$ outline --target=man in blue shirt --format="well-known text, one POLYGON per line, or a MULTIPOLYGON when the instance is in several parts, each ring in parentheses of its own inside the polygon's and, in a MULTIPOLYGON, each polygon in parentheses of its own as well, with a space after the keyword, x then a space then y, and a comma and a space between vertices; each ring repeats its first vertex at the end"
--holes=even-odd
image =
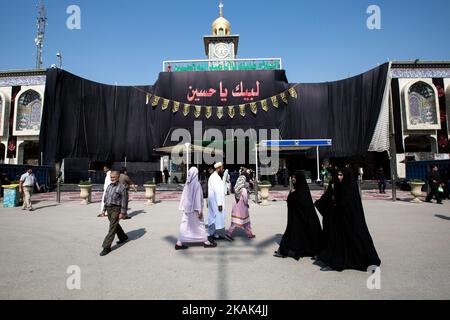
POLYGON ((23 195, 23 205, 22 210, 26 210, 33 211, 31 199, 31 198, 35 184, 39 192, 40 191, 40 187, 38 183, 36 178, 32 172, 32 168, 28 166, 26 173, 21 176, 20 181, 20 191, 23 195))

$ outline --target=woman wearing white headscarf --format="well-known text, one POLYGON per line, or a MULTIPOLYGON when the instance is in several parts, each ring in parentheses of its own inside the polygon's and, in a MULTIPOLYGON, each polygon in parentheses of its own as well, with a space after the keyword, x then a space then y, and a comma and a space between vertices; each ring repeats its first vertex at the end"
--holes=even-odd
POLYGON ((224 191, 225 195, 229 195, 230 193, 230 178, 229 171, 227 168, 224 172, 222 180, 223 180, 224 186, 224 191))
POLYGON ((198 179, 198 170, 196 167, 192 167, 188 173, 186 184, 183 191, 180 203, 179 208, 183 213, 178 241, 175 246, 176 251, 177 250, 187 249, 186 243, 199 243, 203 242, 205 248, 211 248, 216 247, 216 244, 208 242, 208 236, 205 227, 203 217, 203 191, 198 179))

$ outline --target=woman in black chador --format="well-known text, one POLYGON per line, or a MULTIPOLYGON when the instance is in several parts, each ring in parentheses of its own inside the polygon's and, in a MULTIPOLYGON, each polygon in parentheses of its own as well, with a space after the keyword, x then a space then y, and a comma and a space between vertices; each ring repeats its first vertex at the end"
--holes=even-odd
POLYGON ((279 249, 275 252, 274 256, 282 258, 289 256, 297 260, 303 257, 312 257, 318 254, 320 250, 322 232, 320 222, 314 207, 310 191, 306 181, 305 176, 303 171, 296 171, 292 181, 294 189, 289 195, 287 200, 288 212, 288 218, 287 227, 281 241, 279 249))
POLYGON ((336 179, 327 196, 322 198, 316 205, 325 219, 325 231, 326 239, 324 248, 319 255, 319 259, 325 263, 328 267, 338 271, 346 269, 354 269, 362 271, 367 271, 368 267, 374 265, 379 266, 381 263, 366 224, 363 208, 360 195, 356 181, 352 172, 349 168, 339 171, 336 179))
POLYGON ((322 249, 326 247, 327 240, 329 239, 330 219, 331 214, 333 207, 334 188, 338 179, 338 173, 336 169, 333 168, 330 170, 331 178, 328 183, 328 187, 325 193, 321 197, 320 199, 315 202, 315 206, 318 210, 322 217, 322 230, 323 228, 322 236, 322 240, 321 247, 322 249))

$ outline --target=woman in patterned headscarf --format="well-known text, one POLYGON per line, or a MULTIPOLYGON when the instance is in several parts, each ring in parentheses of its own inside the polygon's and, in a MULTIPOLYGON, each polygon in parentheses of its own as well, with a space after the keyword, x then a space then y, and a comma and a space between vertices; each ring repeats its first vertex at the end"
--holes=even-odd
POLYGON ((247 189, 245 188, 246 182, 246 177, 242 175, 238 179, 235 186, 235 196, 236 202, 233 207, 232 212, 231 225, 225 237, 229 240, 234 240, 232 236, 236 228, 244 229, 248 238, 254 238, 255 236, 252 232, 249 213, 248 196, 247 189))

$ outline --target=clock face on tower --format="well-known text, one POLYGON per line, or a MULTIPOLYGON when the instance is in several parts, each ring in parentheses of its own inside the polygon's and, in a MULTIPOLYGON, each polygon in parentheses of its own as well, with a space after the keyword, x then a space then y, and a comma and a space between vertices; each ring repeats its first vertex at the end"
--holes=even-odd
POLYGON ((223 43, 218 43, 214 48, 214 56, 219 59, 223 59, 227 58, 230 52, 230 48, 227 44, 223 43))

